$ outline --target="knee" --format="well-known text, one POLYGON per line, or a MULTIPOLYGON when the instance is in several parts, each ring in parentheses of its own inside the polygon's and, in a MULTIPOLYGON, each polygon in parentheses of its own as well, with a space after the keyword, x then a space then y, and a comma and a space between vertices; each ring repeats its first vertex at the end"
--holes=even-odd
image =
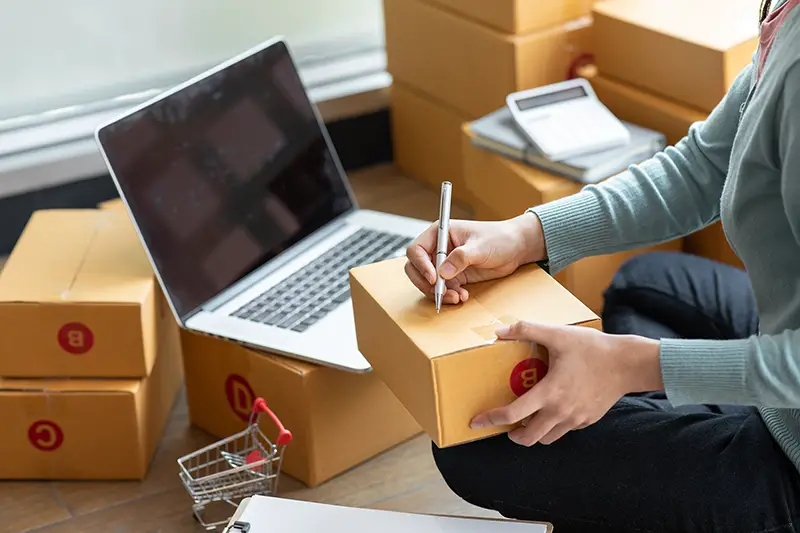
POLYGON ((672 271, 686 260, 688 256, 680 252, 660 251, 654 251, 636 255, 622 263, 614 275, 606 292, 611 293, 624 290, 650 286, 665 278, 668 272, 672 271))
POLYGON ((432 443, 432 452, 435 464, 445 482, 453 493, 470 504, 487 509, 491 509, 491 502, 481 492, 481 476, 476 473, 476 465, 481 465, 481 459, 478 452, 473 445, 467 444, 445 448, 440 448, 432 443))

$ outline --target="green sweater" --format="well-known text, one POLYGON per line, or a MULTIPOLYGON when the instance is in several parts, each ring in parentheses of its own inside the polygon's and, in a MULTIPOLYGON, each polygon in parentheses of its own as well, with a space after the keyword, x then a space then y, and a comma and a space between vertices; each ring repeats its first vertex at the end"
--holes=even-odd
POLYGON ((758 407, 768 428, 792 462, 800 469, 800 8, 792 10, 778 32, 760 79, 755 85, 757 59, 740 74, 724 99, 705 121, 694 124, 684 139, 651 159, 597 185, 586 186, 576 195, 530 209, 542 220, 550 270, 554 273, 580 258, 648 246, 682 237, 721 220, 729 242, 746 267, 755 295, 760 322, 760 334, 743 340, 661 340, 661 366, 666 393, 673 405, 694 404, 752 405, 758 407))

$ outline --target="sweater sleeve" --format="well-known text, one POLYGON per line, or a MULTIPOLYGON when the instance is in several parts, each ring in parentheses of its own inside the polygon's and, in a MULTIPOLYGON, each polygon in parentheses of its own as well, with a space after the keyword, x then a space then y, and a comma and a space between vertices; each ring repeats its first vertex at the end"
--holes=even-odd
POLYGON ((654 245, 688 235, 719 220, 719 201, 726 176, 734 138, 737 130, 741 107, 750 91, 752 64, 740 72, 728 93, 705 121, 693 124, 685 138, 652 158, 596 185, 588 185, 574 195, 529 209, 539 217, 543 228, 550 272, 555 273, 571 263, 588 256, 599 255, 654 245))
MULTIPOLYGON (((661 366, 667 395, 674 405, 694 403, 751 405, 764 408, 800 408, 800 330, 789 329, 772 335, 757 335, 747 339, 728 341, 674 340, 662 339, 661 344, 661 366)), ((797 148, 800 144, 800 62, 788 71, 776 114, 776 130, 779 134, 777 153, 780 161, 783 205, 795 239, 800 244, 800 152, 797 148)))

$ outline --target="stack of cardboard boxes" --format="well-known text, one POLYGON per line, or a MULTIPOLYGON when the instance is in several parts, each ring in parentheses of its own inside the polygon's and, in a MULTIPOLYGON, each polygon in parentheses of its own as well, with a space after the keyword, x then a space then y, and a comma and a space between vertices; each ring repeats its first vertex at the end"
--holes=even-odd
MULTIPOLYGON (((621 119, 663 132, 669 144, 675 144, 685 136, 693 123, 705 119, 722 99, 735 78, 751 61, 757 47, 759 0, 729 0, 722 3, 714 0, 606 0, 594 6, 594 49, 596 75, 587 74, 599 98, 621 119)), ((685 251, 735 265, 742 265, 728 245, 720 225, 716 224, 685 239, 685 251)))
MULTIPOLYGON (((235 343, 187 331, 180 330, 189 416, 192 424, 221 439, 242 430, 247 425, 255 398, 262 397, 293 436, 292 442, 286 449, 282 466, 283 472, 310 486, 316 486, 401 443, 420 433, 421 428, 387 387, 374 373, 360 374, 336 370, 272 354, 247 349, 235 343)), ((273 442, 277 437, 277 427, 264 416, 261 429, 273 442)), ((125 213, 122 201, 114 200, 101 206, 106 209, 125 213)))
MULTIPOLYGON (((478 220, 503 220, 519 215, 528 208, 568 196, 579 191, 582 185, 574 181, 504 157, 473 145, 469 125, 465 123, 462 136, 465 177, 470 192, 475 195, 475 215, 478 220)), ((601 313, 604 301, 603 294, 619 267, 629 258, 649 250, 680 250, 681 244, 680 239, 654 247, 586 258, 572 264, 555 274, 555 278, 574 295, 595 312, 601 313)))
POLYGON ((510 0, 384 0, 388 69, 394 80, 390 95, 395 163, 407 176, 436 187, 445 179, 453 182, 455 200, 472 206, 472 198, 465 184, 461 146, 461 124, 504 106, 507 93, 560 81, 572 76, 577 66, 587 60, 590 42, 592 0, 559 0, 537 1, 510 0))
POLYGON ((31 218, 0 276, 0 387, 0 417, 3 422, 3 437, 0 441, 0 479, 142 479, 146 474, 182 380, 179 332, 128 217, 123 213, 97 210, 54 210, 37 212, 31 218))

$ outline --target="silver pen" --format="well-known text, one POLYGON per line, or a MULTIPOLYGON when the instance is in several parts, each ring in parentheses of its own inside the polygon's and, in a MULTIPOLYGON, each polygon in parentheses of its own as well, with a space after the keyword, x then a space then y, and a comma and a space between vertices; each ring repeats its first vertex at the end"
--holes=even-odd
POLYGON ((452 184, 448 181, 444 181, 441 187, 437 245, 435 260, 437 275, 434 291, 437 315, 440 311, 442 302, 446 289, 445 281, 439 273, 439 269, 446 258, 448 253, 449 241, 449 230, 452 184))

